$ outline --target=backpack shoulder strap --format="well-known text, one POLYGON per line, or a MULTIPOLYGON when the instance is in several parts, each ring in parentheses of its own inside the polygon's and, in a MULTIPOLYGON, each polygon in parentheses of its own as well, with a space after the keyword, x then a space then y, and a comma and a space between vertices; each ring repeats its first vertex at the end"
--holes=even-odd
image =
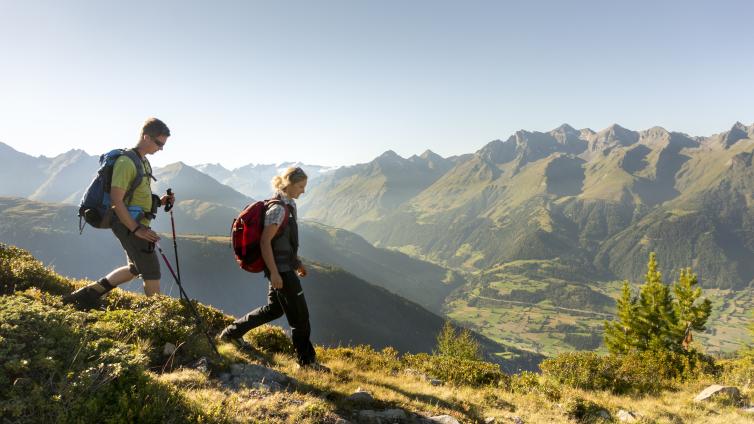
POLYGON ((134 193, 137 188, 141 183, 144 177, 144 170, 141 158, 135 150, 136 149, 126 149, 123 154, 131 159, 136 169, 137 174, 126 192, 124 196, 124 202, 127 206, 131 201, 134 193))
POLYGON ((285 203, 281 200, 277 198, 273 198, 266 201, 266 209, 273 205, 279 205, 283 207, 284 213, 283 220, 279 226, 277 234, 280 234, 288 222, 289 216, 289 209, 285 203))

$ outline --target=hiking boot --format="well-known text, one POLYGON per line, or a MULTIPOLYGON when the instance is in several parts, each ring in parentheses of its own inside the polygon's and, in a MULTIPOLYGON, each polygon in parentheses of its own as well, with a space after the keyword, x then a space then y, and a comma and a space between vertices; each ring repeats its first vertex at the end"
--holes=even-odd
POLYGON ((99 298, 100 300, 101 295, 93 286, 86 286, 71 293, 63 296, 62 300, 64 304, 73 304, 77 309, 84 310, 97 309, 100 305, 99 298))
POLYGON ((85 310, 94 309, 98 309, 100 305, 99 299, 110 291, 116 288, 105 278, 103 278, 94 283, 79 289, 67 295, 63 296, 62 300, 64 304, 74 304, 77 309, 85 310), (102 291, 98 290, 98 285, 102 291))
POLYGON ((330 373, 331 369, 315 361, 316 362, 311 362, 303 364, 298 364, 297 369, 302 370, 309 370, 326 373, 330 373))
POLYGON ((229 343, 233 345, 240 350, 250 352, 255 352, 256 350, 251 344, 246 341, 241 337, 232 337, 224 331, 217 337, 218 342, 225 343, 229 343))

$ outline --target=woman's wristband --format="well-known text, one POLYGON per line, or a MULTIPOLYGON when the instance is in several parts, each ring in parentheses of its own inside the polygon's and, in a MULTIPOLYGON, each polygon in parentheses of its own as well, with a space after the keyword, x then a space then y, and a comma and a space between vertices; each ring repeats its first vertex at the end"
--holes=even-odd
POLYGON ((141 228, 145 228, 142 226, 144 225, 138 224, 137 225, 133 230, 129 230, 128 234, 131 235, 135 235, 137 231, 141 228))

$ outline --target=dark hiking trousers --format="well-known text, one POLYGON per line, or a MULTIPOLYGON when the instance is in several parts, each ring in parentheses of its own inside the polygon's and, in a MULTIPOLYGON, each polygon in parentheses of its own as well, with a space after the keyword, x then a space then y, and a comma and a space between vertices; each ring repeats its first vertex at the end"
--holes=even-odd
POLYGON ((268 295, 268 304, 253 310, 237 320, 224 330, 225 335, 232 338, 239 338, 252 329, 276 319, 285 314, 291 329, 291 337, 298 359, 299 364, 308 364, 315 361, 315 351, 310 339, 311 330, 307 305, 299 279, 293 270, 280 273, 283 283, 283 289, 274 290, 270 284, 268 295))

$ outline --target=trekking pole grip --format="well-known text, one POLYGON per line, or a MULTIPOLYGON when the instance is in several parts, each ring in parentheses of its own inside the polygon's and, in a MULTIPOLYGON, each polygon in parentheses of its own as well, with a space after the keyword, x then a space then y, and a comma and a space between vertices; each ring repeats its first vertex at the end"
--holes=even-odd
MULTIPOLYGON (((166 211, 164 212, 169 212, 173 207, 174 206, 172 202, 167 202, 164 209, 166 211)), ((167 194, 168 196, 172 196, 172 188, 168 188, 167 190, 167 194)))

